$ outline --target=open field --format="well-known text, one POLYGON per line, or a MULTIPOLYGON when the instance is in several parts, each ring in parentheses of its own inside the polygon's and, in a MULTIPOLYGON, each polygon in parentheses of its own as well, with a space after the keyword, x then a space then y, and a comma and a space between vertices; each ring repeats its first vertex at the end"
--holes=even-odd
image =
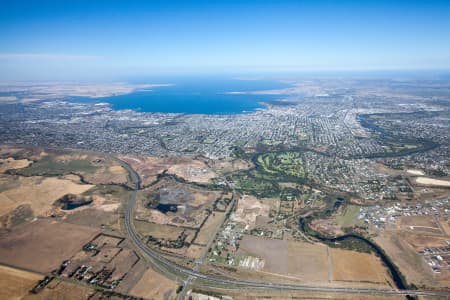
POLYGON ((178 283, 173 281, 154 271, 153 269, 149 268, 142 277, 130 291, 129 294, 139 297, 142 297, 148 299, 166 299, 168 300, 176 298, 176 290, 178 287, 178 283))
POLYGON ((427 233, 441 234, 443 233, 439 225, 434 216, 428 215, 421 216, 408 216, 400 217, 398 223, 400 229, 411 230, 427 233))
POLYGON ((168 225, 164 225, 147 222, 138 220, 135 220, 134 223, 137 231, 144 236, 151 236, 158 239, 171 240, 176 240, 184 231, 188 236, 185 240, 189 242, 193 239, 195 231, 187 229, 181 227, 177 227, 168 225))
POLYGON ((88 161, 79 159, 77 160, 63 161, 59 161, 51 159, 43 159, 45 160, 38 161, 34 163, 30 166, 26 168, 18 170, 14 173, 25 176, 37 176, 42 175, 55 176, 68 174, 73 172, 76 173, 92 173, 96 171, 97 167, 93 165, 88 161))
POLYGON ((316 218, 311 221, 310 225, 312 229, 325 235, 330 236, 337 236, 345 234, 341 226, 337 225, 334 219, 329 218, 323 219, 318 219, 316 218))
POLYGON ((224 158, 226 159, 214 160, 210 161, 209 164, 212 168, 214 170, 219 173, 223 174, 242 170, 246 170, 253 166, 252 165, 252 164, 245 160, 241 159, 240 159, 224 158))
POLYGON ((22 268, 44 273, 49 272, 57 268, 64 259, 70 257, 97 234, 99 230, 88 227, 53 221, 49 220, 40 219, 38 220, 21 226, 11 232, 5 233, 0 236, 0 262, 22 268))
POLYGON ((417 184, 424 185, 437 186, 450 187, 450 181, 448 180, 444 180, 436 179, 425 177, 418 177, 415 179, 415 183, 417 184))
POLYGON ((267 217, 269 215, 270 207, 269 205, 265 204, 253 196, 245 195, 239 199, 234 216, 234 221, 244 223, 253 227, 256 223, 256 217, 261 216, 267 217))
POLYGON ((200 161, 196 160, 191 160, 193 161, 188 161, 184 163, 181 163, 170 166, 167 171, 170 174, 174 174, 179 177, 187 181, 206 184, 213 178, 217 177, 217 174, 210 169, 206 164, 200 161))
POLYGON ((85 286, 82 286, 67 282, 59 281, 61 280, 54 279, 42 290, 38 294, 34 294, 30 293, 23 298, 23 300, 58 300, 62 299, 79 300, 85 300, 95 293, 95 290, 85 286))
POLYGON ((120 158, 129 164, 139 175, 142 181, 143 186, 146 186, 155 181, 158 174, 160 174, 166 171, 170 174, 174 174, 188 181, 200 183, 208 183, 209 180, 217 176, 214 171, 213 171, 202 161, 184 157, 142 157, 120 156, 120 158))
POLYGON ((214 212, 210 214, 208 218, 204 224, 201 228, 198 234, 196 239, 193 242, 197 244, 204 245, 206 245, 213 234, 217 229, 217 228, 223 221, 225 213, 221 212, 214 212))
POLYGON ((17 160, 11 157, 8 158, 4 159, 0 159, 0 173, 4 173, 5 171, 15 169, 19 169, 27 167, 33 162, 27 159, 19 159, 17 160))
POLYGON ((0 215, 4 215, 10 212, 20 205, 26 204, 30 205, 35 216, 43 215, 43 214, 51 209, 54 202, 58 199, 67 194, 82 194, 94 186, 92 185, 74 183, 72 180, 56 178, 49 178, 37 176, 31 177, 17 177, 17 187, 6 190, 0 193, 0 200, 3 204, 0 208, 0 215))
MULTIPOLYGON (((426 263, 424 259, 418 254, 418 250, 426 244, 430 246, 432 241, 436 246, 438 241, 433 241, 428 237, 411 233, 397 231, 393 232, 384 231, 383 234, 376 237, 375 242, 383 248, 386 253, 395 263, 406 278, 407 282, 415 284, 417 286, 436 287, 448 287, 449 283, 441 280, 433 274, 430 267, 426 263), (409 243, 415 243, 414 246, 409 243)), ((442 239, 441 242, 445 242, 442 239)))
POLYGON ((328 279, 328 259, 326 246, 321 244, 313 244, 291 241, 271 239, 267 239, 253 236, 245 235, 241 242, 239 253, 261 258, 266 262, 262 271, 266 272, 292 276, 306 282, 313 282, 317 281, 326 282, 328 279))
POLYGON ((185 254, 186 256, 190 258, 194 258, 196 259, 200 257, 203 253, 204 250, 205 252, 205 247, 196 245, 194 245, 193 244, 189 246, 185 254))
POLYGON ((250 256, 262 258, 265 263, 261 273, 274 275, 277 274, 283 276, 294 278, 303 282, 322 284, 334 283, 340 285, 350 283, 361 285, 367 284, 372 285, 388 285, 391 281, 388 271, 378 257, 372 254, 334 248, 328 248, 326 245, 318 243, 313 244, 302 242, 271 239, 263 238, 254 236, 244 235, 238 253, 241 256, 250 256))
POLYGON ((260 290, 250 290, 244 289, 232 290, 228 290, 217 288, 210 288, 206 290, 209 291, 216 295, 227 295, 232 297, 236 300, 254 300, 263 299, 286 300, 298 299, 321 300, 325 299, 342 300, 359 300, 363 299, 378 300, 382 300, 386 299, 393 300, 404 300, 405 296, 393 295, 362 295, 358 294, 332 293, 307 292, 301 291, 260 290))
MULTIPOLYGON (((70 174, 78 174, 87 182, 95 184, 121 184, 127 182, 127 172, 111 158, 107 155, 87 153, 80 151, 64 151, 50 150, 46 152, 35 149, 24 149, 13 152, 17 160, 9 162, 16 165, 19 161, 21 164, 14 168, 10 166, 0 164, 0 169, 4 167, 13 171, 10 173, 26 176, 60 176, 70 174)), ((6 159, 11 160, 11 158, 6 159)))
POLYGON ((29 272, 20 270, 4 266, 0 266, 0 299, 23 299, 35 285, 39 281, 45 276, 29 272))
POLYGON ((336 224, 342 227, 350 227, 362 223, 361 221, 357 219, 358 216, 360 212, 360 208, 359 206, 351 205, 347 205, 343 210, 342 214, 337 215, 335 218, 336 224))
POLYGON ((388 272, 379 258, 371 254, 345 250, 334 248, 330 248, 333 265, 332 267, 333 271, 333 280, 338 281, 361 281, 385 284, 392 281, 388 272))

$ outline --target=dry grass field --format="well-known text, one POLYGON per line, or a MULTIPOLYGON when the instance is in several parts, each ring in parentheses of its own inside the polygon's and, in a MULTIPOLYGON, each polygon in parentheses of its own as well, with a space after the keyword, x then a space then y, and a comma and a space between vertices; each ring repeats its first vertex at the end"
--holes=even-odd
POLYGON ((177 227, 168 225, 164 225, 137 220, 135 220, 134 225, 136 229, 141 235, 146 236, 150 235, 158 239, 171 240, 176 240, 181 234, 184 231, 188 236, 186 239, 187 242, 190 242, 194 236, 195 233, 194 230, 185 229, 181 227, 177 227))
POLYGON ((218 226, 223 222, 225 215, 225 213, 221 212, 213 212, 208 218, 205 223, 201 228, 198 234, 196 239, 193 242, 197 244, 204 245, 208 243, 209 239, 211 239, 213 234, 217 229, 218 226))
POLYGON ((270 206, 257 199, 256 197, 248 195, 243 195, 239 200, 236 209, 234 219, 236 222, 240 222, 252 226, 254 226, 256 222, 256 218, 259 216, 263 216, 267 217, 269 214, 270 206))
POLYGON ((294 278, 304 283, 313 283, 321 285, 331 284, 340 286, 353 285, 363 286, 368 285, 374 286, 387 285, 391 282, 388 271, 378 257, 372 254, 334 248, 328 248, 326 245, 318 243, 313 244, 309 243, 293 241, 270 239, 253 236, 245 235, 243 236, 238 254, 243 255, 249 255, 261 258, 265 261, 264 267, 260 273, 283 276, 287 278, 294 278))
POLYGON ((188 181, 200 183, 208 183, 210 179, 218 176, 202 161, 184 157, 146 157, 124 156, 120 156, 120 158, 129 164, 138 173, 141 178, 143 186, 146 186, 155 181, 158 174, 166 171, 170 174, 174 174, 188 181))
POLYGON ((197 160, 193 160, 173 165, 168 168, 168 173, 173 174, 177 176, 182 178, 187 181, 206 184, 213 178, 217 177, 217 174, 210 169, 206 164, 201 161, 197 160))
POLYGON ((241 170, 246 170, 252 167, 252 164, 245 160, 241 159, 240 159, 224 158, 226 159, 214 160, 209 163, 213 169, 217 172, 224 174, 226 173, 233 172, 241 170))
POLYGON ((78 300, 85 300, 95 293, 95 290, 88 287, 74 284, 73 283, 65 282, 54 279, 53 281, 49 283, 46 287, 37 294, 29 294, 22 298, 24 300, 59 300, 63 299, 78 300))
POLYGON ((187 257, 196 259, 200 257, 202 257, 201 256, 205 250, 205 247, 200 246, 196 245, 190 245, 187 250, 185 254, 187 257))
POLYGON ((271 273, 275 273, 284 275, 293 276, 299 279, 309 282, 319 281, 326 282, 328 279, 328 259, 326 246, 319 244, 312 244, 292 241, 269 239, 253 236, 245 235, 242 240, 239 252, 261 258, 265 261, 263 271, 271 273))
POLYGON ((29 165, 33 162, 27 159, 21 159, 17 160, 11 157, 8 158, 4 159, 0 159, 0 173, 3 173, 7 171, 7 170, 18 169, 24 168, 29 166, 29 165))
POLYGON ((45 276, 38 274, 4 266, 0 266, 0 299, 23 299, 35 285, 35 284, 45 276))
POLYGON ((438 287, 448 287, 448 282, 443 282, 432 272, 430 267, 426 263, 424 259, 418 254, 418 250, 425 247, 425 245, 442 245, 442 239, 436 239, 419 234, 396 231, 390 232, 386 231, 375 239, 375 242, 384 249, 386 253, 396 264, 409 283, 413 283, 417 286, 438 287))
POLYGON ((63 260, 73 255, 80 250, 82 246, 92 239, 95 235, 99 233, 99 230, 88 227, 53 221, 45 219, 40 219, 21 226, 10 232, 5 233, 0 236, 0 263, 2 263, 38 272, 46 273, 51 271, 58 267, 63 260))
POLYGON ((442 231, 440 225, 435 217, 430 215, 424 215, 420 216, 405 216, 399 218, 398 227, 400 229, 407 230, 411 230, 417 232, 423 232, 424 234, 428 233, 435 234, 442 234, 446 233, 442 231))
POLYGON ((82 194, 94 186, 92 185, 74 183, 72 180, 49 177, 34 176, 32 177, 18 177, 18 187, 6 190, 0 193, 0 201, 2 204, 0 208, 0 215, 6 214, 18 206, 24 204, 29 204, 35 215, 38 216, 43 214, 47 211, 51 209, 53 202, 65 195, 70 193, 75 195, 82 194))
POLYGON ((248 290, 244 289, 228 290, 217 288, 210 288, 206 290, 218 295, 228 295, 232 297, 236 300, 253 300, 262 299, 285 300, 299 299, 320 300, 328 299, 339 300, 363 300, 361 299, 380 300, 388 299, 391 300, 404 300, 405 296, 395 295, 366 295, 356 294, 334 293, 307 292, 303 291, 294 291, 272 290, 248 290))
POLYGON ((141 297, 147 299, 166 299, 168 300, 176 298, 176 290, 178 286, 178 283, 169 279, 149 268, 144 274, 134 287, 130 290, 129 294, 137 297, 141 297))
POLYGON ((388 272, 379 258, 371 254, 345 250, 334 248, 330 248, 332 258, 333 280, 336 281, 363 281, 384 284, 392 281, 388 272))

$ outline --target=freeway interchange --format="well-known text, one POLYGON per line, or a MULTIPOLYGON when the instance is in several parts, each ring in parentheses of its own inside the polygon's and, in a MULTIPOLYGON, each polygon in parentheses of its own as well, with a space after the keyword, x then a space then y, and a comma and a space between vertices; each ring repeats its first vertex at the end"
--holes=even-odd
POLYGON ((210 287, 218 287, 232 289, 244 289, 275 290, 298 291, 309 292, 355 294, 393 295, 426 296, 441 296, 450 297, 450 292, 446 291, 416 290, 384 289, 359 288, 318 286, 306 285, 282 284, 270 282, 262 282, 246 280, 207 274, 180 266, 168 260, 143 242, 135 230, 133 223, 134 209, 137 199, 137 194, 140 188, 140 179, 138 174, 128 164, 116 158, 114 159, 127 170, 133 183, 134 187, 126 208, 124 217, 124 221, 126 233, 135 246, 142 254, 148 258, 154 267, 166 276, 177 279, 185 284, 190 282, 194 279, 197 279, 196 285, 210 287))

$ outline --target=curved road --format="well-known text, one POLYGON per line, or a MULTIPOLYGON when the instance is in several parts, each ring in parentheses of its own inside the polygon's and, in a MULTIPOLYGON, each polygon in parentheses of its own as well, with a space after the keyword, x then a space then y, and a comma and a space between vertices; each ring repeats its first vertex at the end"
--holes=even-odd
POLYGON ((337 287, 330 287, 302 285, 282 284, 267 282, 261 282, 221 277, 214 275, 205 274, 182 267, 168 260, 145 244, 140 238, 134 229, 133 222, 134 209, 137 198, 137 193, 140 188, 140 179, 138 174, 124 161, 115 158, 118 163, 128 171, 134 184, 134 191, 130 197, 125 213, 125 228, 127 233, 134 244, 140 251, 149 257, 151 261, 158 269, 167 274, 174 276, 181 275, 187 278, 199 279, 209 286, 226 286, 229 288, 239 288, 262 289, 312 292, 333 293, 356 293, 367 294, 390 295, 402 295, 443 296, 450 297, 450 291, 405 290, 389 289, 353 288, 337 287))

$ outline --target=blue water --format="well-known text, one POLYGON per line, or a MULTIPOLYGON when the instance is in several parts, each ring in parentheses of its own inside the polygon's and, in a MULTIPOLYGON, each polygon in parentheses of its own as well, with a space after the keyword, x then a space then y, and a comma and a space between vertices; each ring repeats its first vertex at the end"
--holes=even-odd
POLYGON ((281 96, 272 95, 225 94, 228 92, 245 91, 254 91, 276 89, 288 87, 288 85, 283 83, 272 81, 258 80, 209 79, 201 78, 189 79, 184 79, 157 81, 159 83, 170 83, 175 85, 164 87, 156 87, 149 91, 142 91, 124 95, 93 99, 89 98, 74 98, 73 101, 90 102, 106 102, 111 104, 115 110, 130 109, 146 112, 180 113, 195 114, 236 114, 244 112, 252 112, 265 106, 260 102, 269 102, 278 100, 281 96))

